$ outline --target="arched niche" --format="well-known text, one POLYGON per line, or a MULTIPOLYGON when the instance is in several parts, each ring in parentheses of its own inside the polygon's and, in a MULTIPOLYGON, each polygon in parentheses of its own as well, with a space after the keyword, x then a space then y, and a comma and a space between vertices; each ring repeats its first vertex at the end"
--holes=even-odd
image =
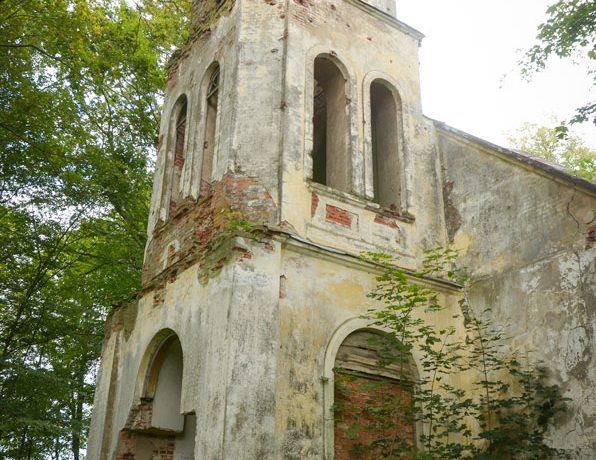
POLYGON ((188 123, 188 99, 183 93, 176 102, 171 112, 169 121, 167 159, 165 166, 165 177, 168 179, 164 185, 164 189, 168 197, 167 204, 168 215, 174 213, 183 197, 181 182, 183 175, 183 171, 186 160, 187 141, 188 135, 187 131, 188 123))
POLYGON ((178 336, 171 330, 165 329, 157 333, 149 345, 141 364, 136 394, 140 395, 139 402, 131 408, 126 424, 120 432, 117 449, 117 458, 130 459, 146 459, 163 458, 164 453, 168 458, 193 459, 194 454, 196 427, 196 417, 194 413, 181 414, 181 399, 184 361, 182 347, 178 336))
POLYGON ((165 338, 153 356, 147 375, 145 391, 142 399, 152 403, 151 420, 151 427, 157 429, 176 432, 181 432, 184 428, 184 417, 180 411, 180 405, 182 389, 183 363, 182 347, 178 338, 174 333, 165 338))
POLYGON ((406 139, 406 120, 404 114, 408 112, 407 101, 402 96, 405 90, 399 81, 381 71, 371 71, 365 75, 362 84, 364 124, 364 189, 366 198, 380 204, 382 208, 402 214, 409 214, 411 206, 408 189, 408 176, 407 171, 411 168, 406 139))
POLYGON ((415 447, 417 430, 412 411, 412 398, 418 376, 415 358, 410 353, 404 354, 389 332, 372 327, 366 319, 354 318, 341 325, 333 335, 325 351, 323 381, 324 388, 325 438, 325 458, 339 460, 355 458, 366 460, 386 457, 396 450, 398 446, 415 447))

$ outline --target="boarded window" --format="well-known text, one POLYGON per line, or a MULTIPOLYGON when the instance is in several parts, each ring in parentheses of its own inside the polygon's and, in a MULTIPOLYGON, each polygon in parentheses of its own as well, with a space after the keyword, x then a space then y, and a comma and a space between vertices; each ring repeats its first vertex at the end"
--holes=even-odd
POLYGON ((381 80, 375 80, 371 85, 370 90, 371 112, 371 123, 374 195, 375 201, 384 207, 395 211, 399 211, 401 199, 399 140, 399 134, 400 110, 394 93, 381 80))
POLYGON ((180 185, 185 158, 185 143, 187 120, 187 102, 185 97, 178 104, 179 109, 176 113, 177 115, 175 125, 174 140, 173 171, 171 172, 172 176, 169 208, 170 214, 174 211, 179 203, 182 195, 180 185))
POLYGON ((313 181, 344 191, 349 191, 349 167, 347 147, 348 123, 346 89, 346 81, 344 75, 331 59, 322 56, 315 58, 314 69, 314 80, 313 147, 312 155, 313 163, 313 181))
POLYGON ((200 194, 204 196, 209 193, 213 169, 213 164, 215 152, 215 145, 217 122, 217 116, 219 93, 219 83, 220 75, 219 66, 215 66, 210 76, 206 95, 207 103, 206 105, 207 109, 205 125, 205 132, 201 171, 201 179, 200 194))
POLYGON ((335 361, 334 416, 334 448, 336 460, 356 459, 369 460, 402 455, 397 458, 409 458, 402 453, 413 448, 415 436, 412 408, 412 403, 414 372, 410 357, 402 355, 396 344, 387 336, 368 331, 356 331, 346 338, 339 349, 335 361))

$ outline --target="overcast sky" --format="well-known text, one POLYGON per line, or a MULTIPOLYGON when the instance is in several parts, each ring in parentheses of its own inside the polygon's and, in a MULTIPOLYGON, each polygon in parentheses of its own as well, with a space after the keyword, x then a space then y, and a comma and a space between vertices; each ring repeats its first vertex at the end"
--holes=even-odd
MULTIPOLYGON (((591 79, 587 76, 588 60, 575 64, 559 60, 551 62, 548 69, 538 74, 528 83, 522 80, 517 63, 521 56, 521 50, 526 50, 533 44, 537 26, 546 19, 545 10, 554 0, 502 0, 497 2, 477 0, 397 0, 397 18, 425 34, 420 52, 422 96, 425 114, 460 129, 501 145, 507 145, 506 134, 527 122, 552 126, 553 116, 562 119, 572 116, 575 108, 588 102, 595 95, 591 79)), ((588 122, 575 131, 592 147, 596 149, 596 127, 588 122)))

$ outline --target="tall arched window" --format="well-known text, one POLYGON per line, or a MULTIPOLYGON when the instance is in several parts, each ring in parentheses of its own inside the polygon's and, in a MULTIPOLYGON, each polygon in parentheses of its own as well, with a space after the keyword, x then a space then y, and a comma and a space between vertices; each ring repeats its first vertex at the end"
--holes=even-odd
POLYGON ((374 198, 377 203, 386 208, 396 211, 400 210, 401 198, 401 170, 399 150, 400 146, 399 129, 401 117, 401 105, 396 92, 391 90, 385 82, 377 79, 373 81, 370 88, 371 122, 371 134, 373 162, 373 172, 374 198))
POLYGON ((213 166, 215 151, 217 124, 217 115, 219 95, 220 73, 219 65, 215 64, 211 71, 206 90, 206 107, 205 130, 201 168, 201 178, 200 195, 205 195, 208 193, 212 178, 213 166))
POLYGON ((415 437, 412 405, 413 385, 415 372, 410 356, 405 356, 393 338, 378 331, 358 330, 349 335, 340 346, 336 355, 334 373, 334 460, 389 458, 412 449, 415 444, 415 437))
POLYGON ((349 191, 349 165, 347 148, 348 122, 346 88, 346 79, 344 75, 330 57, 322 55, 316 58, 314 62, 314 86, 313 135, 313 149, 312 153, 313 165, 313 181, 344 191, 349 191))
POLYGON ((174 112, 175 116, 174 133, 174 148, 172 165, 169 210, 170 215, 176 209, 182 197, 181 186, 180 182, 185 161, 185 146, 187 119, 187 99, 183 95, 176 104, 176 108, 174 112))

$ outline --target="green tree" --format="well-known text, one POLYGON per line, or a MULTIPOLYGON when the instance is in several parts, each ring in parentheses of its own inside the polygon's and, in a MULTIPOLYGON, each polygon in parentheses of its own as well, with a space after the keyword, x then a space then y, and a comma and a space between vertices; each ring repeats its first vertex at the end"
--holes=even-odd
POLYGON ((579 137, 569 133, 564 139, 558 136, 557 129, 528 123, 508 137, 509 143, 517 149, 562 165, 569 173, 585 179, 592 182, 596 182, 596 151, 586 146, 579 137))
MULTIPOLYGON (((547 8, 547 20, 538 26, 537 43, 526 53, 525 57, 521 62, 522 74, 528 77, 546 67, 549 59, 553 56, 564 58, 584 58, 593 63, 596 59, 596 3, 591 0, 560 0, 547 8)), ((590 101, 577 109, 575 115, 569 120, 570 124, 579 123, 591 120, 595 125, 596 102, 590 101)), ((558 134, 563 137, 567 132, 567 127, 563 125, 557 128, 558 134)), ((596 83, 596 72, 593 65, 589 71, 593 76, 596 83)))
POLYGON ((461 272, 450 269, 457 255, 453 250, 439 248, 427 252, 422 271, 410 274, 392 264, 391 259, 382 254, 370 254, 366 257, 383 268, 377 279, 377 284, 369 296, 379 302, 378 308, 370 309, 366 317, 374 325, 387 331, 383 338, 383 353, 378 366, 397 365, 403 372, 414 348, 418 351, 421 375, 414 383, 413 404, 406 412, 399 401, 368 399, 364 412, 371 409, 379 419, 379 426, 388 426, 387 432, 394 435, 395 414, 400 413, 413 424, 418 422, 422 428, 419 450, 391 439, 373 439, 363 448, 375 453, 378 445, 391 446, 379 458, 390 460, 412 458, 421 460, 466 459, 483 460, 494 459, 567 458, 566 453, 552 448, 546 443, 546 433, 555 415, 566 408, 558 386, 546 384, 546 371, 533 363, 522 364, 514 357, 502 353, 506 342, 502 331, 492 326, 489 320, 474 316, 465 296, 460 300, 466 340, 457 340, 455 325, 439 329, 434 323, 437 313, 444 309, 438 302, 438 293, 424 281, 428 277, 462 281, 461 272), (460 388, 453 384, 462 372, 471 379, 472 389, 460 388))
POLYGON ((107 0, 9 0, 0 2, 0 457, 17 459, 78 458, 85 444, 95 369, 100 352, 104 319, 114 301, 130 299, 139 287, 150 193, 152 161, 158 134, 159 113, 165 79, 165 65, 170 54, 186 40, 190 0, 139 0, 133 3, 107 0))

